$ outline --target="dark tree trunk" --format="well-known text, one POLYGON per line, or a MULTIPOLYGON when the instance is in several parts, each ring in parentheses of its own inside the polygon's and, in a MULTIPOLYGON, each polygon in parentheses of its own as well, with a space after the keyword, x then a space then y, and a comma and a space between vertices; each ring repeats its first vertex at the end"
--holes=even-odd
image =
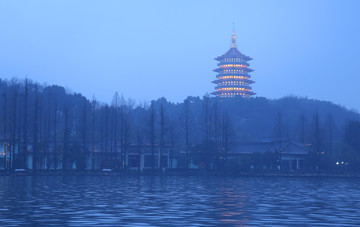
POLYGON ((8 170, 7 153, 8 152, 7 147, 8 149, 7 134, 7 117, 6 113, 7 109, 6 107, 7 101, 7 93, 3 93, 2 95, 3 99, 3 142, 5 157, 4 156, 5 160, 4 164, 5 172, 9 171, 8 170))
POLYGON ((54 120, 53 125, 54 129, 53 140, 53 150, 54 166, 55 172, 58 168, 59 162, 59 156, 57 140, 57 116, 58 108, 57 99, 58 98, 54 97, 54 120))
MULTIPOLYGON (((10 161, 10 165, 9 167, 11 171, 13 170, 15 162, 15 157, 14 159, 15 153, 15 149, 21 144, 16 144, 16 138, 17 120, 17 107, 18 97, 17 99, 18 94, 16 90, 15 84, 13 88, 14 89, 12 95, 12 108, 11 115, 12 119, 11 132, 11 142, 10 161)), ((19 152, 19 149, 18 150, 19 152)))
POLYGON ((185 126, 184 124, 185 130, 185 166, 186 170, 189 166, 189 153, 190 137, 190 111, 189 100, 188 98, 184 100, 184 105, 185 111, 184 109, 185 121, 185 126))
POLYGON ((152 103, 150 108, 150 137, 151 155, 151 168, 154 169, 155 169, 155 108, 153 103, 152 103))
POLYGON ((35 104, 34 113, 33 138, 33 156, 32 165, 33 171, 37 171, 38 164, 39 160, 38 147, 38 126, 39 128, 38 119, 39 105, 38 90, 38 86, 36 83, 35 88, 35 104))
POLYGON ((63 156, 62 163, 62 167, 63 171, 64 171, 70 168, 69 163, 70 165, 69 148, 69 127, 68 123, 69 119, 69 110, 67 106, 65 106, 64 109, 64 132, 63 145, 62 158, 63 156))
POLYGON ((165 143, 165 119, 164 112, 163 103, 161 103, 160 110, 160 150, 159 165, 160 169, 164 168, 163 163, 163 151, 165 143))
POLYGON ((28 139, 28 134, 27 136, 28 128, 28 85, 29 87, 28 81, 29 80, 25 79, 24 95, 23 114, 22 112, 23 118, 23 126, 22 130, 23 134, 21 153, 20 152, 19 160, 20 162, 18 167, 21 168, 26 168, 27 151, 28 139))
POLYGON ((91 163, 92 167, 91 167, 93 171, 95 168, 95 118, 96 106, 96 102, 95 98, 93 98, 92 105, 92 146, 91 163))

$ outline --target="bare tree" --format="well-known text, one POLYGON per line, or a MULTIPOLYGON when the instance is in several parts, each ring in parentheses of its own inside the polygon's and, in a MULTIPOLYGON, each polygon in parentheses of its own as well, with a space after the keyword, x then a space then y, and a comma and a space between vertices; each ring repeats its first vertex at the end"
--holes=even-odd
POLYGON ((163 157, 163 151, 165 144, 165 125, 166 127, 165 123, 164 108, 162 101, 161 103, 160 110, 160 150, 159 165, 160 169, 164 168, 163 163, 164 162, 163 157))
POLYGON ((33 171, 37 171, 38 167, 40 167, 39 158, 39 153, 38 155, 39 150, 38 133, 39 124, 38 121, 39 103, 38 85, 36 83, 35 85, 35 104, 34 109, 33 134, 33 158, 32 165, 33 171))
POLYGON ((227 168, 226 167, 228 156, 228 154, 230 150, 230 140, 231 132, 230 125, 231 125, 227 112, 223 114, 222 125, 222 131, 221 148, 221 152, 220 161, 222 162, 221 169, 227 168))
POLYGON ((190 109, 189 98, 188 98, 184 100, 184 124, 185 142, 185 156, 186 154, 185 163, 185 168, 188 168, 189 166, 189 156, 190 138, 190 114, 191 116, 190 109))
POLYGON ((300 141, 303 145, 305 142, 305 116, 302 114, 300 117, 300 128, 301 126, 300 131, 300 141))
POLYGON ((314 116, 311 133, 311 156, 310 156, 312 160, 311 161, 313 166, 317 171, 320 167, 321 163, 321 158, 325 153, 323 149, 323 129, 321 125, 319 119, 319 115, 317 111, 314 116))
POLYGON ((210 141, 210 124, 209 107, 209 96, 207 95, 206 94, 203 98, 203 110, 204 128, 204 140, 206 141, 210 141))
POLYGON ((15 151, 15 149, 19 147, 17 145, 16 131, 18 123, 17 120, 17 116, 18 110, 17 112, 18 97, 18 93, 17 84, 16 84, 13 82, 11 86, 11 97, 12 95, 11 101, 12 105, 11 106, 11 113, 10 117, 12 118, 11 121, 12 122, 11 125, 10 130, 11 128, 11 141, 10 160, 10 167, 9 165, 10 170, 12 170, 14 166, 15 157, 14 159, 15 151))
POLYGON ((154 104, 152 101, 150 108, 150 120, 149 125, 150 123, 150 137, 151 155, 151 168, 154 169, 155 167, 155 109, 154 104))
POLYGON ((47 102, 46 123, 46 132, 43 133, 46 134, 42 136, 44 137, 45 155, 46 169, 48 172, 50 168, 50 144, 51 126, 51 93, 50 90, 47 96, 47 102))
POLYGON ((100 125, 100 145, 101 143, 100 150, 100 164, 101 168, 105 168, 105 134, 105 123, 106 125, 105 114, 106 116, 105 106, 102 106, 100 110, 101 114, 100 125))
POLYGON ((137 130, 137 144, 138 160, 138 172, 142 171, 141 170, 141 156, 142 154, 141 149, 144 144, 143 140, 143 136, 140 130, 137 130))
POLYGON ((214 110, 214 136, 216 147, 217 152, 220 152, 221 150, 220 146, 219 125, 219 118, 218 101, 217 103, 218 99, 216 98, 215 97, 214 110))
POLYGON ((114 166, 116 166, 117 154, 117 149, 118 145, 117 141, 118 133, 117 135, 118 129, 118 112, 119 96, 117 92, 114 95, 112 103, 114 112, 113 115, 113 134, 112 132, 113 138, 113 147, 112 164, 114 166))
POLYGON ((334 123, 333 118, 331 113, 329 113, 327 117, 326 126, 327 124, 328 136, 328 155, 330 159, 330 161, 332 161, 333 155, 333 146, 334 128, 334 123))
POLYGON ((282 114, 279 112, 277 116, 276 127, 276 139, 278 146, 277 155, 278 153, 278 165, 280 169, 280 172, 282 169, 282 158, 283 148, 282 144, 284 135, 283 129, 283 125, 282 114))
POLYGON ((24 89, 23 102, 23 114, 22 112, 23 120, 23 125, 22 130, 23 136, 21 150, 20 154, 18 157, 19 162, 18 165, 19 168, 26 168, 26 159, 27 155, 28 135, 27 133, 28 131, 28 92, 29 84, 28 79, 25 79, 24 89))
POLYGON ((6 173, 8 169, 7 160, 7 154, 6 154, 8 145, 7 140, 7 114, 6 116, 7 108, 7 94, 5 91, 2 95, 3 99, 3 132, 4 151, 6 155, 5 154, 5 160, 4 165, 5 171, 6 173))
POLYGON ((63 110, 64 116, 64 126, 63 141, 62 160, 62 169, 65 170, 69 169, 70 168, 69 163, 70 163, 69 144, 69 136, 70 132, 69 125, 69 108, 66 103, 63 110))
POLYGON ((170 122, 169 129, 170 143, 169 160, 169 165, 168 163, 169 168, 173 168, 174 153, 175 139, 175 127, 173 121, 171 124, 170 122))
POLYGON ((57 134, 58 126, 57 128, 58 116, 58 99, 55 95, 54 98, 54 103, 53 116, 54 114, 53 121, 53 128, 54 132, 53 137, 53 149, 54 167, 55 171, 58 169, 59 165, 59 150, 57 140, 57 134))
POLYGON ((80 170, 85 170, 86 168, 87 147, 87 107, 87 105, 88 101, 84 98, 83 102, 82 121, 82 150, 79 158, 77 161, 77 169, 80 170))
POLYGON ((127 161, 127 152, 129 144, 130 129, 130 125, 127 108, 129 108, 126 103, 124 97, 123 99, 123 95, 120 100, 121 104, 120 105, 120 132, 121 152, 123 157, 122 160, 122 167, 126 169, 128 164, 127 161))
POLYGON ((109 145, 109 106, 107 105, 105 105, 105 120, 104 125, 105 123, 104 134, 104 143, 105 161, 105 168, 109 168, 109 150, 108 151, 109 145))
POLYGON ((94 170, 95 166, 95 119, 96 107, 97 103, 95 97, 93 97, 92 104, 92 146, 91 163, 91 169, 94 170))

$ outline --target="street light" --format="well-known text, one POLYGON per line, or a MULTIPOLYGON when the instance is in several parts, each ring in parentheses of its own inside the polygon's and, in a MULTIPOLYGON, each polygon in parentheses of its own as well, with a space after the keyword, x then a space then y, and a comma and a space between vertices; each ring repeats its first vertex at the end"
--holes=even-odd
POLYGON ((1 154, 5 160, 4 161, 4 167, 6 171, 7 168, 7 162, 6 153, 6 149, 7 145, 10 145, 8 143, 4 142, 3 145, 3 152, 1 154))

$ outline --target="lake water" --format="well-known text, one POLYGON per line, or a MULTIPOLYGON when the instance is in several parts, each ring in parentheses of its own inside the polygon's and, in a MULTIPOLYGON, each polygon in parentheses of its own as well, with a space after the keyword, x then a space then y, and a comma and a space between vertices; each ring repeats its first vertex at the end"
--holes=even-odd
POLYGON ((43 226, 126 226, 264 226, 295 225, 300 226, 309 225, 360 226, 360 179, 261 177, 177 176, 44 176, 8 177, 0 176, 0 226, 38 225, 43 226))

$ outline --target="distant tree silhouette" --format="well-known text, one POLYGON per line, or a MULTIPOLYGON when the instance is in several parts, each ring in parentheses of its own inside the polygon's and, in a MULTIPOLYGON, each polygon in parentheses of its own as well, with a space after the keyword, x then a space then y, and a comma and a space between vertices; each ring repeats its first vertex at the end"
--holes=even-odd
MULTIPOLYGON (((71 170, 75 168, 79 171, 104 168, 116 169, 131 166, 127 156, 136 154, 139 163, 149 148, 151 153, 149 161, 145 156, 146 162, 153 168, 174 167, 175 159, 179 161, 177 167, 188 168, 191 160, 194 166, 207 169, 214 168, 221 169, 234 164, 229 162, 229 153, 232 149, 232 142, 243 142, 260 141, 264 138, 272 138, 276 143, 277 153, 280 166, 286 140, 308 145, 311 151, 307 160, 308 168, 323 170, 336 169, 335 163, 340 160, 349 163, 347 169, 354 171, 359 171, 352 163, 359 163, 358 148, 356 144, 357 124, 360 120, 359 114, 328 102, 296 97, 286 97, 274 100, 258 97, 245 99, 240 97, 223 99, 219 97, 187 97, 182 103, 172 103, 163 98, 152 101, 150 106, 145 103, 136 104, 130 98, 127 102, 115 92, 111 105, 99 102, 94 98, 90 101, 80 94, 70 92, 59 86, 43 86, 28 80, 13 80, 0 80, 0 138, 1 146, 5 145, 6 157, 1 157, 0 167, 9 171, 19 168, 28 168, 34 171, 50 171, 71 170), (163 158, 167 154, 165 150, 169 150, 168 165, 163 158), (159 154, 159 160, 155 160, 155 154, 159 154)), ((255 158, 269 168, 273 168, 272 156, 260 155, 255 158)))

